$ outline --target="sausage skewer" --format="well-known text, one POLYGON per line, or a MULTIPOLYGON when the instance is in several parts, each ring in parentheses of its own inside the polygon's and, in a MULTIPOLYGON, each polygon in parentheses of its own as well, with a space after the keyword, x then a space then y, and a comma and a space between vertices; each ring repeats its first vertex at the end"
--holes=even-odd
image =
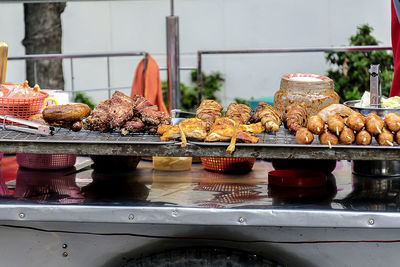
POLYGON ((327 122, 328 128, 329 130, 336 133, 337 136, 339 136, 341 131, 344 129, 344 119, 339 115, 333 115, 329 117, 328 118, 327 122))
POLYGON ((394 137, 392 133, 388 130, 385 128, 384 128, 381 134, 378 135, 377 140, 378 144, 381 146, 393 146, 394 137))
POLYGON ((307 126, 308 130, 317 135, 319 135, 323 133, 325 124, 322 118, 317 115, 310 117, 308 121, 308 125, 307 126))
POLYGON ((366 122, 366 130, 373 135, 377 135, 382 133, 384 126, 384 121, 378 116, 374 113, 370 113, 367 115, 366 122))
POLYGON ((361 131, 364 127, 366 122, 366 118, 360 113, 356 112, 348 116, 346 123, 347 126, 351 129, 355 131, 361 131))
POLYGON ((325 145, 329 145, 330 150, 331 149, 333 145, 337 145, 338 144, 338 140, 337 136, 336 136, 328 131, 326 131, 320 135, 319 138, 320 144, 325 145))
POLYGON ((312 133, 306 128, 301 128, 297 130, 296 135, 296 142, 299 144, 310 144, 313 142, 314 138, 312 133))
POLYGON ((353 130, 347 127, 345 127, 341 133, 339 137, 340 143, 345 144, 343 145, 348 145, 352 144, 355 140, 355 136, 353 130))
POLYGON ((389 113, 385 116, 384 120, 386 127, 391 131, 396 132, 400 130, 400 115, 399 115, 395 113, 389 113))
POLYGON ((372 139, 371 135, 368 131, 364 130, 361 130, 356 136, 356 144, 359 145, 370 145, 372 141, 372 139))

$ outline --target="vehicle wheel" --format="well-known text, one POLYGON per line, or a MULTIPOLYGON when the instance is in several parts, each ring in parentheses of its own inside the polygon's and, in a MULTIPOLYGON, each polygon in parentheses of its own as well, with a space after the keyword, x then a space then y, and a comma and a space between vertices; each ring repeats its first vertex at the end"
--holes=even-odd
POLYGON ((247 252, 223 248, 207 248, 201 247, 199 248, 182 248, 161 252, 153 255, 141 257, 136 259, 129 260, 125 266, 126 267, 132 267, 163 266, 167 267, 204 266, 216 266, 220 267, 227 266, 231 267, 242 266, 257 266, 270 267, 283 266, 276 263, 256 255, 252 255, 247 252))

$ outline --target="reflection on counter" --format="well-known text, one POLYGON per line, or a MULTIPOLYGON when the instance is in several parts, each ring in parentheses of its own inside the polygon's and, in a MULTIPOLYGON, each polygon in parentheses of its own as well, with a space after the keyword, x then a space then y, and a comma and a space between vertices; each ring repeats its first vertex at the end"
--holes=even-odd
POLYGON ((73 171, 75 169, 70 169, 67 171, 38 171, 19 168, 17 174, 16 186, 14 196, 17 199, 33 201, 38 203, 57 204, 79 204, 83 203, 83 197, 80 192, 80 188, 76 185, 75 180, 76 176, 73 171))
POLYGON ((344 198, 336 200, 334 201, 344 206, 344 208, 354 210, 377 211, 400 211, 400 181, 399 177, 393 178, 386 178, 378 179, 365 176, 361 176, 353 175, 352 179, 353 183, 353 191, 344 198))
POLYGON ((149 193, 149 190, 145 184, 138 182, 136 171, 113 173, 113 174, 101 172, 96 170, 92 172, 93 182, 82 188, 82 193, 85 198, 85 203, 90 204, 90 203, 109 202, 129 204, 146 201, 149 193))

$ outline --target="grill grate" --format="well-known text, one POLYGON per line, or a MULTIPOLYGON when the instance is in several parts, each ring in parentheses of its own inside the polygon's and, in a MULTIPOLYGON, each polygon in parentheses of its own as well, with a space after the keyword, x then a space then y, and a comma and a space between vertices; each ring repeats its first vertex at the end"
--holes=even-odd
POLYGON ((138 144, 163 144, 174 143, 173 141, 169 142, 161 142, 161 141, 158 135, 152 135, 141 133, 133 133, 123 137, 119 131, 108 133, 99 133, 101 132, 83 130, 76 132, 62 128, 58 128, 53 136, 43 136, 35 134, 13 131, 4 130, 0 130, 0 142, 2 141, 31 142, 40 142, 63 143, 115 143, 138 144))

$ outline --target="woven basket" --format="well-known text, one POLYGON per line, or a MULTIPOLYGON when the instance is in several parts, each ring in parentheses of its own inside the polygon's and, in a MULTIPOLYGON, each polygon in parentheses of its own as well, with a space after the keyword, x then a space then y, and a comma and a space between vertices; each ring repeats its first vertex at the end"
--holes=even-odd
POLYGON ((76 159, 76 155, 60 154, 17 154, 16 156, 17 162, 20 166, 25 168, 39 170, 50 170, 65 169, 74 166, 76 159))
MULTIPOLYGON (((0 97, 0 115, 9 115, 16 118, 23 119, 27 119, 31 116, 40 113, 43 107, 44 101, 49 95, 45 92, 41 91, 39 96, 35 97, 26 97, 14 98, 0 97)), ((1 123, 4 120, 0 120, 1 123)))
POLYGON ((217 172, 228 172, 243 173, 248 172, 252 169, 256 159, 254 158, 226 158, 202 157, 201 160, 203 165, 206 170, 217 172))

